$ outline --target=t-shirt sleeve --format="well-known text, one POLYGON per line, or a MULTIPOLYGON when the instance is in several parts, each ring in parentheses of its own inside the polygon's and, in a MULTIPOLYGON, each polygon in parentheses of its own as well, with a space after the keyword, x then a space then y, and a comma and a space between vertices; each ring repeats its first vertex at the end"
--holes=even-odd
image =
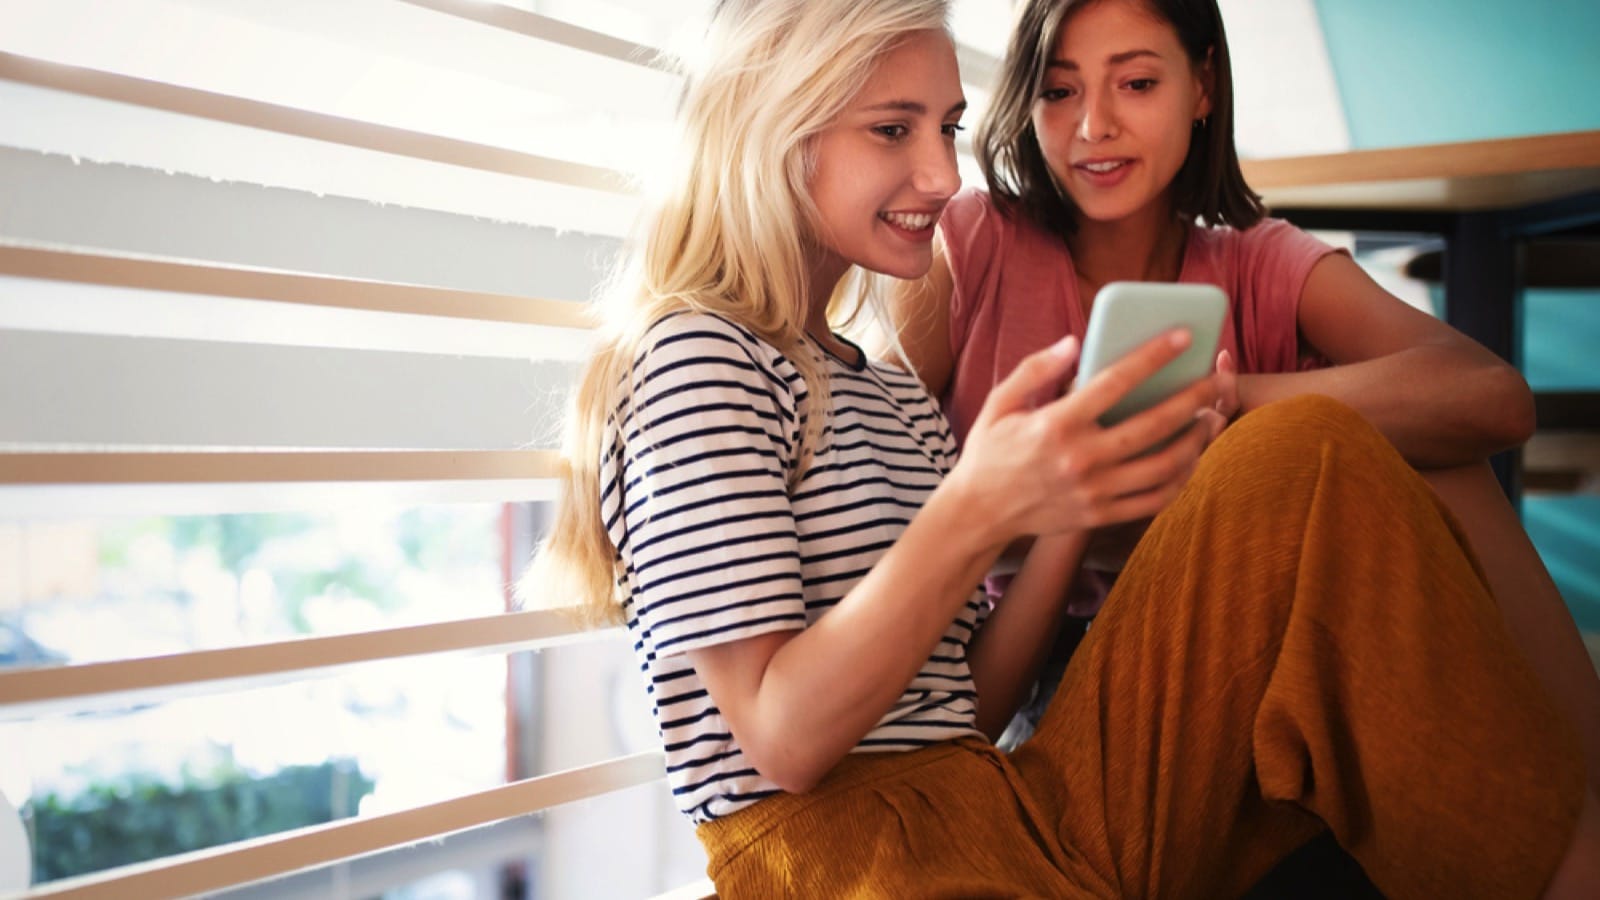
POLYGON ((1241 371, 1257 373, 1293 372, 1302 368, 1298 327, 1298 306, 1307 279, 1315 264, 1329 254, 1342 251, 1281 219, 1266 219, 1249 229, 1239 233, 1242 295, 1240 333, 1245 343, 1241 371))
POLYGON ((974 189, 959 192, 948 204, 938 224, 953 282, 949 323, 950 351, 953 357, 958 355, 967 342, 971 323, 980 299, 980 289, 985 275, 1001 252, 1004 223, 986 192, 974 189))
POLYGON ((661 656, 806 625, 798 538, 785 480, 796 437, 796 399, 792 385, 771 366, 771 349, 721 321, 703 316, 678 316, 650 332, 649 348, 634 368, 635 392, 627 415, 617 424, 613 450, 621 461, 620 476, 602 498, 602 509, 627 566, 632 588, 628 614, 639 619, 661 656))

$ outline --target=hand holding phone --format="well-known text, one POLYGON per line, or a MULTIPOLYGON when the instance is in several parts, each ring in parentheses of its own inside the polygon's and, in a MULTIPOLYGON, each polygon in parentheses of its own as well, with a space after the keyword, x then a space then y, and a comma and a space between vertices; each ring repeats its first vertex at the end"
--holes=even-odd
POLYGON ((1153 406, 1211 372, 1228 299, 1219 288, 1208 284, 1113 282, 1100 289, 1092 307, 1076 382, 1080 387, 1136 347, 1172 329, 1188 328, 1192 339, 1189 348, 1129 392, 1100 417, 1100 423, 1108 427, 1153 406))

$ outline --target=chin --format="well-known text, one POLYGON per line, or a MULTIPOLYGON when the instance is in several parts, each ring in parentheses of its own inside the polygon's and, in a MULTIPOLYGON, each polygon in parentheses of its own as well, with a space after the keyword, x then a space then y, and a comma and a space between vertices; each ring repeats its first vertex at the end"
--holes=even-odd
POLYGON ((878 270, 882 274, 905 280, 913 280, 921 278, 927 274, 931 266, 931 260, 918 265, 897 267, 878 270))
POLYGON ((856 263, 863 269, 880 274, 907 280, 920 278, 927 274, 932 265, 932 256, 931 251, 916 258, 861 260, 856 263))
POLYGON ((1137 207, 1121 204, 1113 206, 1105 203, 1085 205, 1077 202, 1077 208, 1082 219, 1097 223, 1112 223, 1128 218, 1136 211, 1137 207))

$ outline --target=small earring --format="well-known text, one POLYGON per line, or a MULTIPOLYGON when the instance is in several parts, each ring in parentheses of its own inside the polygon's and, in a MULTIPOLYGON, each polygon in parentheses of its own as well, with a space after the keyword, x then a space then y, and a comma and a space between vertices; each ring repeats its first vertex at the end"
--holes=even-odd
POLYGON ((1208 117, 1202 117, 1194 119, 1192 124, 1194 129, 1203 129, 1208 123, 1208 117))

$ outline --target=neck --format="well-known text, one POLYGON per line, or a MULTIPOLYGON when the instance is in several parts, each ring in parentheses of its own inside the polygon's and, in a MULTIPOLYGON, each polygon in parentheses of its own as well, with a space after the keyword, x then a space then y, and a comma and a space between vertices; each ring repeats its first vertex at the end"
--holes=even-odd
POLYGON ((1078 277, 1096 288, 1113 281, 1176 281, 1180 273, 1186 228, 1168 209, 1157 208, 1123 219, 1110 222, 1095 222, 1080 217, 1077 230, 1067 241, 1078 277))
POLYGON ((845 355, 848 351, 833 338, 827 315, 828 304, 839 282, 848 270, 849 264, 837 259, 830 258, 814 260, 808 272, 806 330, 812 337, 839 355, 845 355))

